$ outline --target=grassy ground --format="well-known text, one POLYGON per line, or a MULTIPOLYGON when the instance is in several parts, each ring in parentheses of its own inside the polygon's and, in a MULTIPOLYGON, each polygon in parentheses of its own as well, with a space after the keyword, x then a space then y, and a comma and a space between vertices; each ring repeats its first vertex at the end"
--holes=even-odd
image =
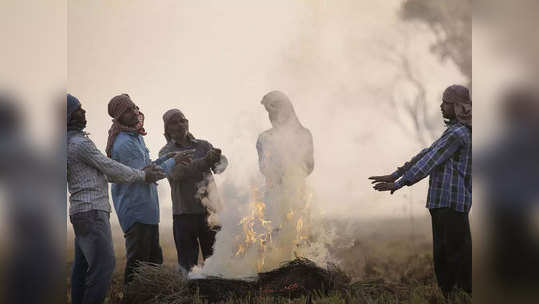
MULTIPOLYGON (((327 294, 314 294, 306 298, 293 299, 281 298, 255 297, 247 299, 230 299, 227 303, 332 303, 471 303, 471 299, 464 294, 457 292, 452 300, 446 301, 436 286, 432 263, 432 248, 429 218, 416 219, 392 219, 372 221, 355 221, 329 220, 323 223, 328 227, 334 227, 340 232, 330 247, 332 255, 337 259, 339 267, 352 278, 352 283, 344 290, 327 294)), ((123 296, 122 283, 125 258, 122 234, 115 230, 114 235, 117 257, 117 265, 107 303, 119 303, 123 296)), ((169 227, 161 227, 162 244, 164 255, 165 265, 171 269, 176 263, 176 253, 169 227)), ((72 258, 72 244, 68 243, 68 256, 67 269, 71 270, 72 258)), ((205 303, 200 297, 190 295, 186 303, 205 303)))

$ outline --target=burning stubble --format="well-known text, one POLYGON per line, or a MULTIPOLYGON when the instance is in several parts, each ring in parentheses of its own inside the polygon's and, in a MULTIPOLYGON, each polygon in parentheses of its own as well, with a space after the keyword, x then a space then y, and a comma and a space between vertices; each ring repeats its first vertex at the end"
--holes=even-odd
MULTIPOLYGON (((68 89, 87 101, 89 132, 100 149, 104 148, 109 120, 102 107, 118 90, 129 92, 145 112, 148 135, 145 139, 153 157, 164 143, 161 114, 168 109, 179 107, 188 114, 195 137, 209 140, 227 155, 231 164, 222 175, 216 177, 217 189, 208 190, 209 194, 222 197, 222 204, 209 219, 223 227, 217 235, 214 256, 206 261, 203 273, 242 276, 258 271, 260 242, 251 242, 242 252, 243 260, 236 256, 242 244, 246 246, 250 223, 255 223, 252 230, 259 235, 271 229, 271 248, 287 245, 287 250, 265 250, 262 268, 269 268, 281 259, 302 255, 322 262, 329 258, 326 244, 334 243, 334 231, 325 231, 319 223, 325 218, 353 218, 358 221, 372 218, 397 217, 409 214, 424 214, 425 187, 420 186, 395 194, 395 201, 410 201, 410 204, 390 203, 372 191, 367 177, 371 174, 393 170, 421 147, 406 131, 413 129, 413 122, 405 120, 402 125, 396 124, 388 112, 405 113, 404 101, 413 99, 414 87, 402 79, 402 72, 394 57, 395 53, 407 56, 413 74, 424 86, 429 103, 437 111, 440 88, 464 78, 451 63, 442 63, 428 51, 434 37, 432 32, 398 19, 401 0, 373 4, 369 1, 307 2, 275 1, 255 4, 250 1, 235 1, 189 4, 178 1, 125 5, 119 2, 105 6, 97 3, 69 3, 68 89), (274 87, 287 92, 303 122, 313 133, 315 169, 306 181, 305 196, 296 200, 288 198, 280 205, 273 203, 281 199, 266 197, 265 178, 259 173, 255 145, 258 134, 271 125, 260 102, 261 96, 274 87), (254 201, 265 204, 262 217, 253 216, 258 210, 254 201), (260 221, 272 221, 264 227, 260 221), (245 25, 256 24, 256 28, 245 25)), ((171 238, 170 188, 166 182, 159 182, 162 239, 171 238)), ((291 181, 290 191, 292 195, 303 186, 291 181)), ((113 223, 117 223, 116 216, 111 216, 113 223)), ((176 264, 176 257, 167 260, 176 264)))

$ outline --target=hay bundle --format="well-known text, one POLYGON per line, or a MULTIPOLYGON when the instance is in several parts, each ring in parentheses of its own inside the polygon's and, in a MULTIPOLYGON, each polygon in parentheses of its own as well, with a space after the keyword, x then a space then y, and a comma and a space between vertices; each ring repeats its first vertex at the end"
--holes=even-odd
POLYGON ((192 295, 188 287, 187 281, 183 276, 181 272, 173 268, 149 263, 140 263, 133 273, 133 279, 127 288, 126 303, 141 304, 160 304, 164 303, 175 304, 183 304, 192 303, 192 295))
POLYGON ((194 279, 188 281, 188 286, 191 294, 196 295, 201 299, 207 300, 208 302, 213 303, 221 301, 231 298, 243 298, 255 295, 257 290, 256 282, 243 280, 238 280, 226 279, 218 277, 210 277, 202 279, 194 279))
POLYGON ((200 279, 186 280, 178 270, 166 266, 141 263, 135 272, 134 278, 128 289, 127 302, 137 304, 147 303, 151 304, 164 303, 180 304, 191 303, 195 300, 204 300, 210 303, 218 303, 233 298, 233 299, 264 297, 268 296, 294 298, 313 294, 314 292, 327 294, 329 291, 345 289, 350 281, 348 277, 336 267, 331 265, 326 269, 320 268, 313 262, 304 258, 299 258, 286 263, 274 270, 258 274, 257 280, 236 280, 217 277, 211 277, 200 279))
POLYGON ((332 265, 326 269, 320 268, 313 262, 304 258, 298 258, 294 260, 286 263, 274 270, 267 272, 258 274, 258 285, 262 294, 276 296, 285 296, 294 298, 310 294, 315 291, 327 294, 331 290, 341 289, 345 288, 349 281, 348 277, 336 267, 332 265))

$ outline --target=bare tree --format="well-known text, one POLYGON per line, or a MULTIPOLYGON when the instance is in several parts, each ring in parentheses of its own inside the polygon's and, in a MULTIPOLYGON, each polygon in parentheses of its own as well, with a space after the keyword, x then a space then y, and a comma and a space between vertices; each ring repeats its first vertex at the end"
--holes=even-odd
POLYGON ((404 21, 418 21, 427 24, 436 36, 436 41, 431 47, 431 51, 439 56, 441 60, 451 60, 458 66, 460 70, 468 79, 468 85, 471 85, 472 73, 472 29, 471 25, 472 19, 472 0, 466 0, 436 1, 428 0, 407 0, 401 5, 400 16, 404 21))
MULTIPOLYGON (((472 71, 471 44, 471 0, 434 1, 430 0, 404 0, 399 13, 402 20, 412 22, 420 22, 426 24, 434 33, 436 40, 431 46, 430 51, 438 56, 441 61, 452 60, 468 81, 467 85, 471 88, 472 71)), ((402 48, 398 49, 393 45, 382 42, 382 48, 389 52, 384 58, 395 65, 400 72, 395 80, 393 91, 395 91, 397 85, 405 83, 414 94, 410 97, 397 96, 391 95, 389 99, 389 104, 396 109, 404 111, 405 120, 396 113, 394 120, 401 125, 408 134, 414 137, 421 146, 425 146, 437 136, 438 126, 435 122, 438 117, 434 117, 430 111, 431 105, 427 100, 427 93, 424 83, 413 67, 413 59, 402 48), (411 121, 413 129, 407 128, 406 119, 411 121)), ((409 39, 403 34, 406 43, 409 39)))
POLYGON ((383 51, 376 54, 381 58, 395 67, 397 72, 395 78, 391 81, 392 87, 388 91, 390 95, 384 94, 384 98, 395 111, 389 112, 394 122, 399 124, 404 132, 409 136, 415 138, 419 145, 424 146, 428 144, 438 135, 439 127, 439 121, 438 112, 433 113, 432 106, 427 99, 427 90, 425 86, 425 81, 420 77, 420 73, 414 67, 414 61, 407 49, 410 39, 405 31, 400 35, 404 42, 396 44, 381 40, 377 41, 378 48, 383 51), (402 86, 410 94, 403 94, 402 86))
MULTIPOLYGON (((397 106, 397 103, 402 104, 404 110, 408 117, 412 120, 413 126, 413 133, 421 146, 425 146, 434 138, 436 129, 428 115, 427 93, 424 85, 414 73, 412 66, 408 57, 404 55, 400 55, 397 59, 402 72, 401 76, 414 90, 414 96, 409 99, 411 100, 396 100, 395 96, 392 96, 390 101, 393 106, 397 106)), ((402 120, 398 121, 402 124, 402 120)))

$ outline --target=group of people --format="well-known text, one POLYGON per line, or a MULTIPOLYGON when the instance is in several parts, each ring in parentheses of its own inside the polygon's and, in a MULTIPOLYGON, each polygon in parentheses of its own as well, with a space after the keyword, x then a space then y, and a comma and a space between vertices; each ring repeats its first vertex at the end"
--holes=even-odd
MULTIPOLYGON (((221 227, 207 220, 213 208, 220 204, 218 195, 210 193, 217 188, 212 175, 222 173, 228 166, 227 158, 207 141, 195 138, 189 131, 189 121, 179 109, 170 109, 163 114, 165 144, 159 152, 159 158, 152 161, 145 143, 144 115, 128 94, 123 94, 113 97, 108 104, 108 113, 112 119, 105 155, 99 151, 85 132, 86 122, 85 111, 77 97, 67 94, 67 180, 70 197, 69 215, 75 234, 75 256, 71 279, 71 291, 72 303, 101 303, 105 298, 115 266, 115 260, 109 219, 111 211, 108 194, 108 182, 112 183, 111 190, 113 204, 125 237, 126 255, 124 282, 126 290, 133 277, 133 272, 139 262, 158 264, 163 262, 162 250, 159 244, 159 203, 155 181, 167 178, 171 189, 173 217, 173 232, 180 270, 186 275, 198 262, 200 251, 204 260, 212 255, 216 234, 221 227)), ((261 103, 267 111, 273 127, 260 135, 256 145, 259 156, 260 169, 273 193, 280 192, 289 177, 304 179, 312 172, 314 164, 311 132, 301 125, 287 96, 280 91, 272 91, 264 96, 261 103), (293 148, 300 142, 300 148, 293 148)))
POLYGON ((112 200, 125 238, 126 258, 124 281, 126 288, 133 277, 133 271, 139 262, 162 264, 163 256, 159 241, 159 205, 156 181, 167 178, 170 184, 172 192, 174 238, 178 254, 178 262, 184 272, 188 272, 198 261, 199 241, 204 259, 210 256, 218 227, 213 227, 207 222, 208 208, 202 203, 207 194, 207 185, 213 183, 212 174, 224 172, 227 165, 226 157, 208 142, 194 137, 189 131, 189 122, 179 109, 170 109, 163 116, 166 143, 159 153, 159 159, 152 161, 145 143, 144 116, 128 94, 123 94, 113 97, 108 104, 108 113, 112 119, 105 155, 100 152, 85 132, 86 122, 85 111, 77 97, 67 94, 67 180, 70 197, 69 215, 75 234, 75 256, 71 280, 72 303, 101 303, 105 298, 115 266, 115 259, 109 219, 111 211, 108 192, 108 182, 113 183, 111 187, 112 200))
MULTIPOLYGON (((144 141, 144 116, 127 93, 113 97, 108 104, 108 113, 112 118, 106 150, 106 155, 102 154, 84 131, 86 124, 85 111, 76 97, 67 94, 67 179, 70 196, 69 216, 75 233, 75 258, 72 272, 71 287, 72 303, 101 303, 105 298, 115 265, 115 261, 109 219, 111 211, 108 194, 108 182, 113 183, 111 189, 113 203, 125 238, 126 251, 125 286, 131 281, 138 262, 162 263, 163 258, 159 240, 159 204, 155 181, 167 178, 171 187, 173 216, 173 232, 180 269, 186 274, 197 264, 200 250, 204 259, 212 255, 217 231, 221 228, 207 221, 212 206, 208 202, 210 189, 215 188, 213 173, 222 173, 228 165, 226 157, 208 142, 194 137, 189 131, 189 121, 179 109, 172 109, 163 114, 165 142, 157 160, 152 161, 144 141)), ((427 205, 432 218, 434 265, 438 284, 445 295, 449 295, 455 287, 471 293, 471 239, 468 215, 472 201, 471 176, 471 99, 468 89, 459 85, 453 85, 444 90, 441 107, 447 128, 439 139, 391 174, 371 177, 375 190, 393 192, 405 186, 410 186, 430 175, 427 205)), ((261 102, 268 113, 272 128, 260 134, 256 144, 260 170, 266 180, 266 198, 274 221, 279 221, 279 211, 271 204, 278 204, 300 196, 305 179, 314 169, 312 133, 300 123, 288 97, 283 92, 273 91, 265 95, 261 102)))

